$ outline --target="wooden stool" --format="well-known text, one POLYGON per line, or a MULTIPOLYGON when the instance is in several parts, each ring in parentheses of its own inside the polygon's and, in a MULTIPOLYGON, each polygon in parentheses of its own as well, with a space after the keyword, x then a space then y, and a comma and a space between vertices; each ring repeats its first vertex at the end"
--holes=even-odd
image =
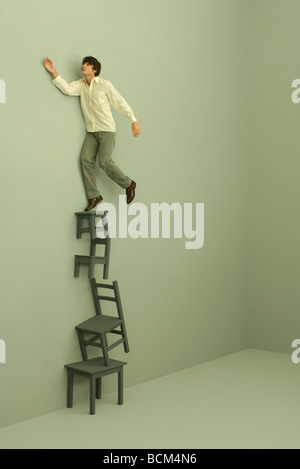
POLYGON ((90 414, 95 415, 95 398, 100 399, 101 397, 101 378, 114 373, 118 373, 118 405, 123 405, 123 366, 128 363, 115 360, 110 360, 110 366, 105 366, 103 358, 101 357, 64 365, 68 372, 67 385, 67 407, 72 409, 73 403, 73 375, 76 374, 90 379, 90 414))

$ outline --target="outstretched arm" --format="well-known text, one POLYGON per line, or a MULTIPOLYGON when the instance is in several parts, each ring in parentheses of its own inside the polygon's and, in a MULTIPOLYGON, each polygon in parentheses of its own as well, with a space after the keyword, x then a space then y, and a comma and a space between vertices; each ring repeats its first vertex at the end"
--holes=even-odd
POLYGON ((54 80, 58 75, 53 61, 47 57, 44 61, 43 64, 47 71, 52 75, 52 76, 54 80))
POLYGON ((80 81, 74 81, 70 83, 67 83, 57 72, 53 61, 47 57, 44 61, 43 64, 47 71, 52 75, 53 79, 52 83, 66 95, 71 96, 80 96, 80 81))
POLYGON ((124 115, 131 121, 132 127, 132 133, 134 137, 138 137, 140 135, 141 131, 138 123, 131 108, 125 100, 111 83, 111 82, 107 81, 107 92, 110 102, 116 110, 120 112, 124 115))

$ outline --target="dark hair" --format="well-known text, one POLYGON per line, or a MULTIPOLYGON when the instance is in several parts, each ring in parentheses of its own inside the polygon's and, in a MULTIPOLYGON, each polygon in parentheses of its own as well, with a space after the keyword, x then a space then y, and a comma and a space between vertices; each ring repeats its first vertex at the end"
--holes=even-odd
POLYGON ((101 71, 101 63, 95 58, 91 56, 84 57, 82 64, 87 63, 88 63, 92 66, 95 71, 95 76, 99 76, 101 71))

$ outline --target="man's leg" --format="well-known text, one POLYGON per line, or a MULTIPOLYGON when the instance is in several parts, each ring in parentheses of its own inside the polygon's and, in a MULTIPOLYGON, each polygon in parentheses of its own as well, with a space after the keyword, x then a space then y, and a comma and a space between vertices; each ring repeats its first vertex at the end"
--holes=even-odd
POLYGON ((99 144, 98 157, 98 163, 100 168, 115 182, 121 187, 125 189, 131 184, 131 179, 124 174, 120 169, 114 162, 111 157, 114 149, 115 143, 115 132, 97 132, 97 139, 99 144))
POLYGON ((135 195, 135 191, 136 183, 123 173, 120 169, 114 162, 111 157, 115 144, 115 132, 97 132, 97 139, 99 143, 98 160, 99 167, 115 182, 121 187, 126 190, 127 199, 127 203, 130 203, 133 199, 135 195))
POLYGON ((95 167, 94 167, 96 160, 99 144, 94 133, 87 133, 81 151, 80 159, 81 163, 84 184, 88 200, 95 198, 97 198, 100 194, 97 186, 95 172, 95 167))

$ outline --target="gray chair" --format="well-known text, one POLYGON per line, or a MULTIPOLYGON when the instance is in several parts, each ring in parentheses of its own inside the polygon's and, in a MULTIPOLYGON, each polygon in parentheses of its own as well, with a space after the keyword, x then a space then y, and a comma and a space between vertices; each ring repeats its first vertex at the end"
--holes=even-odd
POLYGON ((94 277, 95 267, 98 264, 103 264, 103 277, 104 279, 108 279, 109 262, 109 257, 105 256, 101 256, 81 255, 75 255, 74 258, 75 258, 74 267, 74 277, 78 277, 79 276, 79 272, 80 264, 87 264, 88 266, 88 276, 91 280, 94 277))
POLYGON ((129 347, 123 311, 118 284, 116 280, 111 284, 97 283, 94 277, 90 280, 96 315, 76 326, 76 329, 83 360, 88 360, 87 347, 89 346, 101 348, 105 365, 109 366, 111 361, 109 358, 108 352, 122 343, 125 353, 129 353, 129 347), (102 310, 103 302, 115 302, 116 310, 116 315, 112 316, 104 315, 102 310), (107 334, 121 335, 120 339, 108 345, 107 334), (103 290, 110 290, 112 295, 103 294, 103 290), (101 294, 98 293, 100 289, 101 294))
POLYGON ((87 212, 75 212, 77 219, 77 231, 76 235, 78 239, 82 237, 82 233, 89 233, 91 239, 95 239, 97 230, 96 226, 97 222, 97 218, 102 220, 104 223, 104 230, 108 233, 108 226, 106 220, 106 216, 109 211, 104 211, 103 213, 99 214, 94 211, 89 211, 87 212))
POLYGON ((95 399, 101 399, 101 381, 102 377, 115 373, 118 373, 118 404, 123 405, 123 368, 126 362, 112 360, 109 366, 105 365, 103 358, 88 359, 90 360, 71 363, 64 366, 68 370, 67 385, 67 407, 70 408, 73 406, 73 377, 75 373, 90 380, 90 414, 95 415, 95 399))
POLYGON ((110 258, 111 240, 108 235, 108 225, 105 217, 108 212, 106 211, 100 215, 95 212, 76 212, 77 220, 77 238, 81 238, 83 233, 89 232, 90 238, 90 255, 75 255, 74 276, 78 278, 81 264, 88 264, 88 276, 90 279, 94 277, 95 266, 98 264, 103 264, 103 278, 108 280, 110 258), (96 227, 96 219, 98 218, 102 219, 103 226, 106 236, 105 238, 98 238, 96 235, 97 228, 96 227), (101 245, 105 246, 104 252, 103 256, 96 255, 96 245, 101 245), (85 221, 87 221, 87 225, 83 226, 85 221))

